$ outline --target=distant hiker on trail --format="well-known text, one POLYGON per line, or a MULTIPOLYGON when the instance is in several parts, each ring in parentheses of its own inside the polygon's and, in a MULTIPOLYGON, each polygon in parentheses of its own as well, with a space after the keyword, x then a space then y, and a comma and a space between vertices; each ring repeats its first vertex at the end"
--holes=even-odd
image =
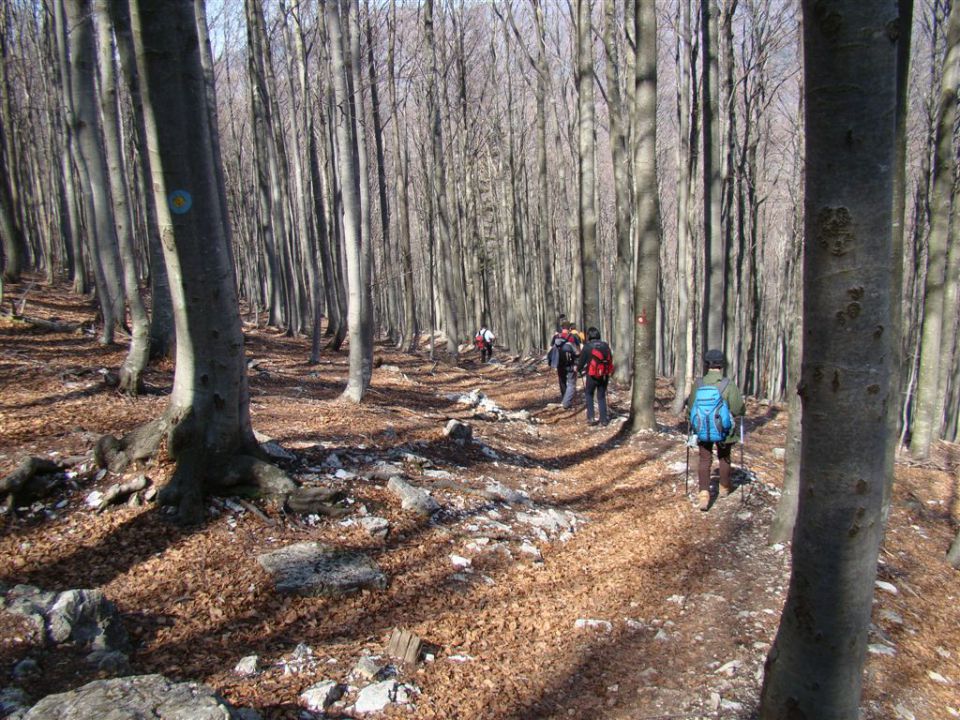
POLYGON ((567 321, 565 313, 559 313, 557 319, 555 326, 555 333, 560 333, 564 326, 567 321))
POLYGON ((569 324, 569 328, 568 333, 572 342, 573 342, 578 353, 581 352, 585 339, 583 332, 578 329, 577 328, 575 323, 571 321, 569 324))
POLYGON ((596 327, 590 327, 587 331, 587 342, 581 350, 577 368, 579 374, 586 377, 585 386, 587 424, 592 426, 596 424, 594 417, 594 394, 596 394, 599 411, 599 423, 605 427, 608 423, 608 411, 606 399, 606 395, 609 378, 613 373, 614 367, 611 349, 607 343, 601 340, 600 332, 596 327))
POLYGON ((577 350, 569 331, 569 323, 564 322, 560 330, 553 336, 547 358, 551 367, 557 369, 562 405, 566 409, 571 406, 575 392, 577 372, 577 350))
POLYGON ((693 389, 685 404, 689 411, 690 435, 696 434, 699 451, 698 480, 698 492, 699 510, 708 511, 711 499, 710 476, 714 445, 716 446, 719 468, 719 494, 725 498, 733 492, 731 479, 731 454, 733 445, 736 441, 734 417, 742 417, 746 410, 742 395, 738 387, 728 378, 724 377, 725 358, 721 350, 711 349, 704 356, 706 373, 693 389))
POLYGON ((494 334, 484 325, 477 332, 474 339, 475 345, 480 352, 481 358, 481 362, 487 362, 492 358, 493 352, 493 345, 496 338, 494 334))

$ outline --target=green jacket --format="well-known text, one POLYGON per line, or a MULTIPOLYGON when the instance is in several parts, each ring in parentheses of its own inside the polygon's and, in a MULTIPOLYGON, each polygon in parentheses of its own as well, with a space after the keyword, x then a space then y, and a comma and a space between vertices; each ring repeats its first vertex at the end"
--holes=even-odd
MULTIPOLYGON (((735 417, 741 417, 745 415, 746 411, 745 403, 742 395, 735 383, 731 380, 727 384, 721 394, 727 402, 731 415, 735 417)), ((710 369, 697 385, 693 387, 685 403, 685 409, 689 409, 692 405, 697 388, 701 385, 718 384, 724 377, 722 371, 718 369, 710 369)), ((722 443, 731 444, 737 442, 736 424, 729 435, 722 443)))

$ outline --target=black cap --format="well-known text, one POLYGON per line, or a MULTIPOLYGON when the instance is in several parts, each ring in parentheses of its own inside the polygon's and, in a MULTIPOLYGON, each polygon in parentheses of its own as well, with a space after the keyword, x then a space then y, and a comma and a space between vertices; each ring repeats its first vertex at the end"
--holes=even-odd
POLYGON ((704 356, 704 361, 707 366, 711 368, 723 368, 725 365, 725 359, 722 351, 717 349, 710 349, 704 356))

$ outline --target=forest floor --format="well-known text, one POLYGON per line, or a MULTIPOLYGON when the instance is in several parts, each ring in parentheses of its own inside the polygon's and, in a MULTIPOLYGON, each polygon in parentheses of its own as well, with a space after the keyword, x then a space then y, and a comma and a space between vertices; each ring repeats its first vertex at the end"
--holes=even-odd
MULTIPOLYGON (((265 719, 302 717, 297 695, 321 679, 345 681, 363 654, 383 656, 392 629, 404 628, 424 639, 431 657, 399 676, 418 690, 410 705, 389 707, 386 716, 425 718, 750 718, 755 711, 765 656, 774 638, 789 576, 789 547, 768 545, 766 538, 781 486, 786 409, 749 398, 744 452, 733 454, 741 478, 754 480, 704 513, 695 506, 695 471, 685 497, 685 450, 680 424, 667 412, 672 390, 665 382, 659 390, 659 432, 630 436, 621 431, 630 397, 612 389, 613 422, 607 427, 587 427, 582 402, 572 411, 547 406, 559 396, 555 374, 542 363, 507 356, 482 366, 472 350, 455 367, 379 344, 372 386, 360 406, 338 399, 347 375, 347 352, 325 352, 318 366, 308 366, 308 342, 249 325, 246 329, 254 428, 297 456, 283 465, 298 480, 342 488, 350 513, 339 519, 297 517, 260 502, 268 520, 238 504, 211 500, 208 520, 200 527, 180 529, 152 503, 95 513, 84 500, 117 480, 86 468, 44 502, 0 517, 0 584, 28 583, 49 590, 99 586, 116 605, 134 642, 133 669, 207 683, 236 705, 255 709, 265 719), (365 551, 390 578, 386 589, 337 598, 282 596, 255 559, 263 552, 307 539, 365 551), (428 488, 444 509, 428 522, 404 512, 381 480, 366 478, 365 469, 380 459, 402 464, 411 481, 428 488), (462 448, 442 434, 449 417, 471 423, 476 442, 462 448), (480 413, 456 398, 478 389, 512 416, 480 413), (565 533, 531 526, 528 515, 553 509, 572 524, 565 533), (393 528, 386 539, 372 538, 356 522, 364 512, 386 517, 393 528), (527 494, 530 500, 510 505, 482 496, 493 481, 527 494), (258 654, 264 671, 248 678, 233 671, 239 659, 258 654), (469 567, 456 566, 451 555, 470 559, 469 567)), ((881 554, 865 679, 863 718, 960 718, 960 584, 943 557, 957 529, 959 448, 940 443, 933 461, 921 466, 897 463, 893 511, 881 554)), ((30 289, 25 314, 81 325, 74 333, 50 332, 0 318, 0 478, 27 455, 62 458, 87 454, 102 433, 122 433, 162 413, 172 381, 171 363, 151 368, 146 379, 152 393, 133 400, 108 387, 101 369, 118 369, 125 349, 100 346, 93 332, 94 306, 59 288, 30 289)), ((44 672, 23 685, 33 698, 79 686, 93 677, 77 656, 42 648, 19 618, 0 611, 0 689, 10 683, 9 670, 24 657, 36 658, 44 672)), ((141 471, 160 486, 173 468, 162 461, 141 471)), ((351 717, 351 695, 331 709, 330 717, 351 717)), ((18 303, 27 288, 7 285, 18 303)))

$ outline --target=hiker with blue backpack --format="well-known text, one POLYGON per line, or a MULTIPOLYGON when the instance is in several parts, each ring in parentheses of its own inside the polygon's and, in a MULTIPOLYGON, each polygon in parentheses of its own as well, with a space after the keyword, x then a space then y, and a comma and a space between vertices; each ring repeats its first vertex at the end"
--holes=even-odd
POLYGON ((599 423, 603 426, 608 425, 608 411, 606 399, 607 386, 614 369, 612 354, 610 347, 605 341, 601 340, 600 332, 595 326, 587 329, 587 341, 581 351, 577 366, 578 373, 585 378, 585 389, 587 424, 591 426, 596 424, 594 417, 594 395, 596 395, 599 412, 599 423))
POLYGON ((704 356, 706 373, 693 389, 685 404, 689 409, 689 426, 691 438, 695 435, 699 450, 698 479, 698 495, 699 509, 704 512, 709 509, 711 500, 710 477, 714 446, 716 450, 719 466, 719 495, 727 498, 733 491, 731 476, 731 455, 736 439, 734 418, 745 416, 746 409, 742 395, 737 385, 724 375, 725 359, 721 350, 711 349, 704 356))

